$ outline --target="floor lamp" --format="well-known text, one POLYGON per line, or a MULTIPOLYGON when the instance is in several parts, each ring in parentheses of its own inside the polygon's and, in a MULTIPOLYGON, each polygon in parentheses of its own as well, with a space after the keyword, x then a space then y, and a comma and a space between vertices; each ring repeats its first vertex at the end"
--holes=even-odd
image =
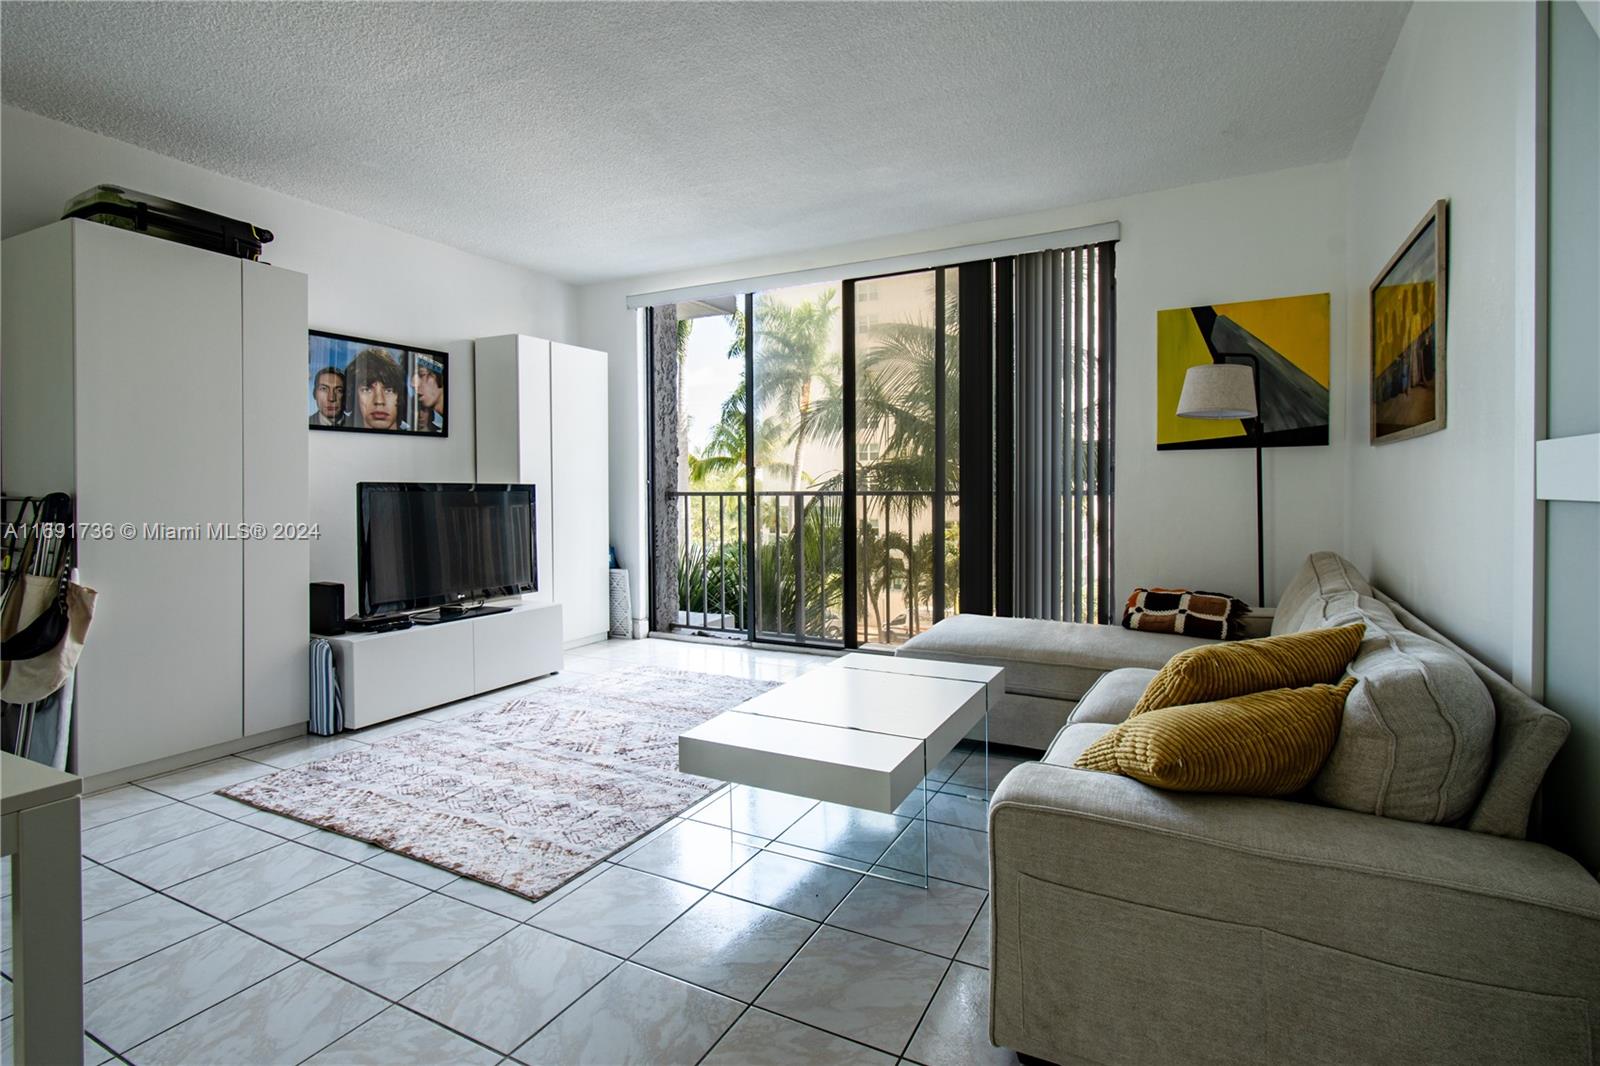
POLYGON ((1260 377, 1259 361, 1254 355, 1230 353, 1227 357, 1248 360, 1248 365, 1236 363, 1209 363, 1193 366, 1186 373, 1177 409, 1178 417, 1214 420, 1244 419, 1255 448, 1258 605, 1264 607, 1264 545, 1262 489, 1262 421, 1259 413, 1260 377))

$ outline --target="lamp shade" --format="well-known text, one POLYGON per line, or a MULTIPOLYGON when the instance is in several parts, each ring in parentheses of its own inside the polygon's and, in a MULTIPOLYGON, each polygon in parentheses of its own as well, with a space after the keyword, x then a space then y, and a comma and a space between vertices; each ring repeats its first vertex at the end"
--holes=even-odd
POLYGON ((1186 373, 1176 412, 1179 417, 1216 420, 1255 418, 1258 414, 1256 393, 1252 368, 1248 365, 1211 363, 1193 366, 1186 373))

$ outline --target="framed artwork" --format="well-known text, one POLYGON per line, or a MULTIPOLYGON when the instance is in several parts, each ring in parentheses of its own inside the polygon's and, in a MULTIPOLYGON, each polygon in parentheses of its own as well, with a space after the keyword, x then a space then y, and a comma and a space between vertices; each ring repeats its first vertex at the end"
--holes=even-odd
POLYGON ((1255 447, 1244 420, 1207 420, 1177 417, 1177 407, 1188 368, 1206 363, 1247 362, 1237 356, 1253 355, 1259 364, 1263 447, 1327 445, 1328 441, 1331 314, 1331 294, 1325 293, 1170 309, 1157 312, 1157 450, 1183 450, 1255 447))
POLYGON ((448 436, 447 394, 449 353, 318 331, 310 331, 307 387, 309 428, 316 430, 376 433, 404 433, 442 437, 448 436))
POLYGON ((1447 200, 1438 200, 1375 279, 1370 289, 1371 396, 1371 444, 1389 443, 1426 434, 1445 428, 1446 380, 1447 200))

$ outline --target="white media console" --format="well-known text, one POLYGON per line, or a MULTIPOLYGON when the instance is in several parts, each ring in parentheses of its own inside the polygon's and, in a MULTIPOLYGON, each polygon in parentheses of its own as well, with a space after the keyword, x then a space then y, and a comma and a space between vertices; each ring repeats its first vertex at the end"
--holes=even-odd
POLYGON ((332 648, 341 690, 346 729, 358 729, 561 670, 563 659, 562 605, 520 603, 505 612, 385 632, 353 633, 327 638, 332 648))

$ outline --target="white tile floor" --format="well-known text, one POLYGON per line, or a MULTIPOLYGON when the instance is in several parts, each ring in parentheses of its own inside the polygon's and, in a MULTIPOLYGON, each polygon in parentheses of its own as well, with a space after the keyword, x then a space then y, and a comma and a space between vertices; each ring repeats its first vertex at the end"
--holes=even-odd
MULTIPOLYGON (((742 839, 729 840, 729 797, 720 793, 536 903, 376 848, 217 796, 217 788, 447 719, 516 694, 515 688, 343 737, 295 739, 100 793, 84 801, 85 1063, 439 1063, 918 1063, 924 1066, 1017 1061, 987 1043, 988 902, 982 759, 959 749, 930 778, 929 835, 933 880, 926 891, 807 860, 821 849, 870 863, 922 845, 908 818, 871 814, 749 789, 734 790, 732 822, 742 839)), ((781 681, 828 663, 826 657, 648 639, 610 642, 568 654, 566 673, 607 672, 642 663, 781 681)), ((10 1064, 11 995, 7 928, 1 1049, 10 1064)), ((990 788, 1017 762, 996 756, 990 763, 990 788)))

